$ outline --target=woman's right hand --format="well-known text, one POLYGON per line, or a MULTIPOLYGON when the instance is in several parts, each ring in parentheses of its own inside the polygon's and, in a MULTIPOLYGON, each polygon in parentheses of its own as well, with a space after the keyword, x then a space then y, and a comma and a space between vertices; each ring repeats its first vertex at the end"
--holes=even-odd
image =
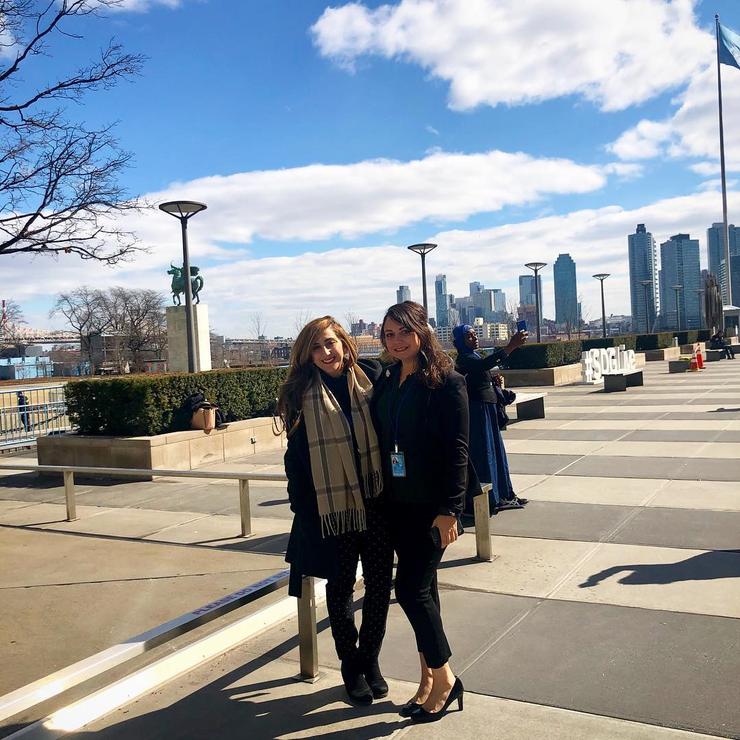
POLYGON ((504 349, 509 354, 510 354, 521 346, 525 344, 527 340, 528 336, 528 332, 524 331, 519 331, 511 337, 509 342, 504 349))
POLYGON ((440 533, 441 544, 444 549, 447 546, 458 539, 457 526, 457 518, 453 515, 438 515, 434 520, 431 527, 437 527, 440 533))

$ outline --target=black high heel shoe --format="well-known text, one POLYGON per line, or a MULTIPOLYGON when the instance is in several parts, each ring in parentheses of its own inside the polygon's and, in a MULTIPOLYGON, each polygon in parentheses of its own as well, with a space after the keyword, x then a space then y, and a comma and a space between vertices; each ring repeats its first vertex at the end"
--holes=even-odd
POLYGON ((403 717, 410 717, 420 709, 421 709, 421 704, 413 701, 409 701, 403 705, 399 711, 399 715, 403 717))
POLYGON ((463 704, 464 688, 460 679, 456 676, 455 682, 442 708, 436 712, 429 712, 421 707, 411 715, 411 720, 416 723, 425 723, 437 721, 445 715, 453 701, 457 700, 459 712, 463 710, 463 704))

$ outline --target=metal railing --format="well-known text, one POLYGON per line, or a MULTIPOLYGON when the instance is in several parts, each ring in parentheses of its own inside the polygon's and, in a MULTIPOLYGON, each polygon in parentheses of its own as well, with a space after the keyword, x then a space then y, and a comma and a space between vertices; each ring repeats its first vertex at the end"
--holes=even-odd
MULTIPOLYGON (((272 592, 288 584, 289 570, 282 570, 263 580, 212 602, 27 685, 0 697, 0 721, 33 707, 179 636, 272 592)), ((2 464, 0 470, 46 473, 62 473, 64 480, 67 522, 77 519, 74 473, 139 477, 154 475, 168 477, 222 479, 237 480, 240 506, 241 536, 251 535, 250 481, 287 481, 286 475, 275 473, 236 473, 209 471, 184 471, 152 469, 102 468, 78 466, 18 465, 2 464)), ((326 581, 305 575, 302 579, 302 595, 297 601, 300 679, 312 681, 318 677, 317 606, 326 581)), ((490 484, 486 484, 474 499, 476 559, 487 562, 492 560, 488 495, 490 484)), ((275 618, 285 618, 290 615, 284 605, 275 618)), ((158 661, 163 664, 173 661, 175 656, 170 655, 158 661)), ((164 666, 159 679, 170 669, 164 666)), ((225 627, 218 631, 225 633, 233 628, 225 627)), ((199 642, 212 641, 212 636, 204 638, 199 642)), ((127 681, 123 678, 114 687, 127 681)))
POLYGON ((0 448, 32 443, 39 436, 61 433, 72 429, 68 418, 63 384, 28 387, 18 386, 0 390, 0 448))
MULTIPOLYGON (((140 478, 155 476, 164 477, 196 478, 238 480, 238 488, 242 537, 251 536, 251 516, 250 481, 288 482, 285 473, 259 473, 251 472, 239 473, 219 471, 115 468, 108 468, 85 466, 62 466, 17 464, 0 464, 0 470, 29 471, 40 473, 63 473, 67 521, 77 520, 74 473, 101 476, 125 476, 140 478)), ((490 535, 490 513, 488 496, 492 484, 483 484, 479 495, 474 498, 474 512, 476 543, 476 560, 490 562, 492 558, 490 535)))

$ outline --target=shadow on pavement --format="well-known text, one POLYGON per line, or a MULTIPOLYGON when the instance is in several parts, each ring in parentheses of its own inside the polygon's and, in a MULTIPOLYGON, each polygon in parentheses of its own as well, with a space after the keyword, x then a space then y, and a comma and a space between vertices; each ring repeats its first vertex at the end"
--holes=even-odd
POLYGON ((294 733, 315 730, 310 736, 359 740, 389 737, 400 728, 404 720, 371 722, 364 726, 332 731, 330 726, 360 717, 368 717, 398 711, 389 700, 375 702, 371 707, 355 707, 346 702, 343 687, 337 684, 303 693, 302 684, 287 678, 250 682, 250 674, 258 674, 260 669, 292 648, 297 640, 291 639, 276 647, 268 653, 223 676, 194 692, 167 706, 95 731, 73 733, 70 738, 96 737, 109 739, 168 740, 175 738, 182 740, 227 737, 276 738, 290 736, 294 733), (272 690, 277 690, 276 699, 267 698, 272 690))
POLYGON ((597 585, 602 581, 624 571, 630 571, 617 582, 626 585, 664 584, 695 580, 708 580, 740 577, 740 550, 718 550, 704 553, 676 563, 664 564, 638 564, 614 566, 592 575, 584 582, 579 584, 579 588, 589 588, 597 585))

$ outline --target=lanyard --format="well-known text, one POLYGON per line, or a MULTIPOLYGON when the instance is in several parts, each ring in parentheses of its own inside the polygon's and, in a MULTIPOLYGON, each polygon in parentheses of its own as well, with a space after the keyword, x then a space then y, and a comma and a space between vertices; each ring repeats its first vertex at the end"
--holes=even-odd
POLYGON ((393 404, 389 404, 389 421, 392 423, 393 431, 394 452, 398 452, 398 445, 400 412, 407 397, 411 393, 410 386, 407 387, 402 394, 401 389, 399 385, 397 396, 398 400, 398 406, 395 413, 395 420, 393 420, 392 408, 393 404))

